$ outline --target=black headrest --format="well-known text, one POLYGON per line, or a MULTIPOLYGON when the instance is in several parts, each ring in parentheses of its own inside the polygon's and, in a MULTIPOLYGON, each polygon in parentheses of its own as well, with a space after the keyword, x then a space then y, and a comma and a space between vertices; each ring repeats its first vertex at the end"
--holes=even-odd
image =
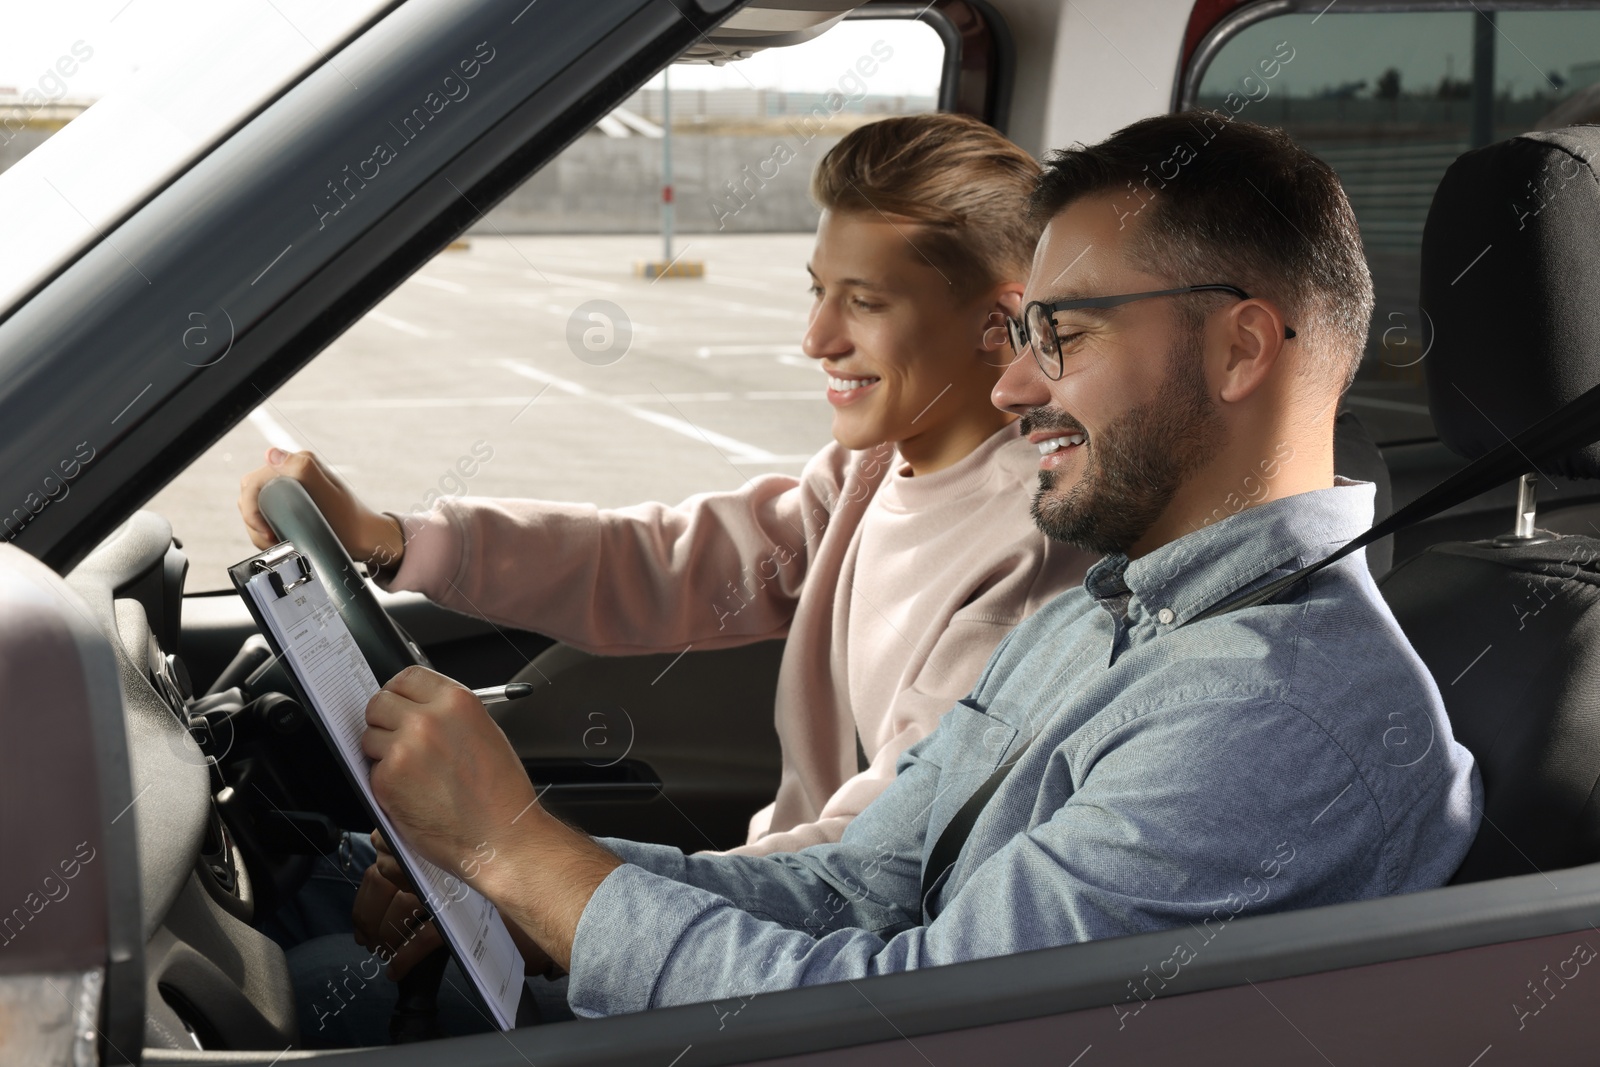
MULTIPOLYGON (((1424 365, 1430 406, 1439 437, 1453 451, 1469 459, 1481 455, 1600 382, 1600 126, 1590 124, 1523 135, 1463 154, 1449 167, 1433 198, 1422 240, 1420 302, 1432 329, 1424 365)), ((1600 477, 1600 445, 1593 445, 1539 467, 1571 477, 1600 477)))

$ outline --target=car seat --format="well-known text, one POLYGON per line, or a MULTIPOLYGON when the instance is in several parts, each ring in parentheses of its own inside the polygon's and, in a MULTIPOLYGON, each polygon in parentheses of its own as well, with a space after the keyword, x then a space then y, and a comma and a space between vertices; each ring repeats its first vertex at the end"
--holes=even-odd
MULTIPOLYGON (((1600 445, 1593 444, 1529 467, 1521 480, 1516 513, 1507 515, 1508 533, 1488 540, 1438 543, 1406 560, 1379 583, 1397 620, 1440 686, 1455 737, 1477 757, 1484 789, 1481 830, 1453 880, 1464 882, 1571 867, 1600 859, 1600 538, 1536 529, 1535 484, 1549 475, 1600 478, 1600 445)), ((1600 151, 1600 127, 1588 126, 1527 134, 1468 152, 1451 165, 1435 193, 1423 233, 1420 298, 1434 334, 1425 368, 1430 409, 1442 443, 1469 460, 1486 454, 1600 381, 1600 189, 1594 164, 1600 151)))

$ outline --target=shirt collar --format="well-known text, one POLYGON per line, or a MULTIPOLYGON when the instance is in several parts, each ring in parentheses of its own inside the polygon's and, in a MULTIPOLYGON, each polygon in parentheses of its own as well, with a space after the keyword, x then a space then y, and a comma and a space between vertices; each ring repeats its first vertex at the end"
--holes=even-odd
POLYGON ((1130 591, 1149 615, 1157 616, 1162 623, 1180 624, 1209 607, 1232 596, 1291 560, 1296 569, 1328 554, 1321 548, 1332 543, 1343 544, 1371 527, 1374 512, 1375 484, 1336 476, 1333 487, 1296 494, 1251 507, 1177 539, 1131 562, 1121 553, 1106 556, 1092 566, 1085 576, 1085 588, 1093 598, 1102 602, 1130 591))

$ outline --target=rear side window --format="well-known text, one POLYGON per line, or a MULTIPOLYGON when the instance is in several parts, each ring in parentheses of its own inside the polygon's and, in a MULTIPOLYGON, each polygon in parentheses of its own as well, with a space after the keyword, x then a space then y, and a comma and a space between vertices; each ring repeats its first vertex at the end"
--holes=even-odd
POLYGON ((1184 106, 1223 107, 1244 119, 1283 128, 1338 171, 1358 217, 1376 291, 1376 308, 1362 365, 1347 400, 1381 444, 1435 437, 1422 381, 1427 339, 1418 303, 1420 239, 1432 194, 1449 163, 1468 149, 1535 130, 1600 120, 1600 10, 1497 10, 1482 2, 1474 10, 1421 12, 1326 9, 1235 24, 1219 46, 1203 46, 1185 83, 1184 106))

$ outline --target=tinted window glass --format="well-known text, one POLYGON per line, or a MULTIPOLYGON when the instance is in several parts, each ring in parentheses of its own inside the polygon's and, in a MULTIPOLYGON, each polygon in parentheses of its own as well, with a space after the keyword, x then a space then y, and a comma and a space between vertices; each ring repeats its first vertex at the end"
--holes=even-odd
POLYGON ((1420 237, 1433 192, 1446 167, 1465 150, 1527 131, 1600 120, 1600 11, 1495 11, 1480 3, 1481 11, 1415 12, 1340 11, 1280 16, 1252 24, 1225 42, 1205 71, 1194 104, 1216 108, 1237 92, 1228 109, 1249 120, 1281 126, 1337 169, 1357 214, 1376 289, 1377 304, 1363 365, 1347 400, 1381 443, 1434 436, 1422 384, 1423 330, 1418 301, 1420 237))

